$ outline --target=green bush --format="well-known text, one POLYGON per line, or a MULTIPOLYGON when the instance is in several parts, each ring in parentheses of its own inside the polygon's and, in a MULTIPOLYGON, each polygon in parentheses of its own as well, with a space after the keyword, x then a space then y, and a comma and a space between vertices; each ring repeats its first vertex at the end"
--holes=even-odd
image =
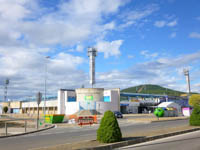
POLYGON ((6 113, 7 113, 8 109, 8 107, 6 106, 4 107, 3 108, 3 112, 6 113))
POLYGON ((104 115, 101 121, 100 126, 97 131, 97 139, 99 142, 106 143, 118 142, 121 141, 122 137, 121 131, 118 124, 117 120, 113 112, 109 111, 106 111, 104 114, 104 115))
POLYGON ((191 124, 189 125, 196 126, 200 126, 200 106, 199 105, 195 105, 192 113, 190 117, 189 123, 191 124))
POLYGON ((190 96, 189 101, 189 105, 191 106, 200 105, 200 94, 194 94, 190 96))
POLYGON ((161 108, 156 108, 154 112, 154 115, 157 117, 163 117, 164 115, 164 110, 161 108))

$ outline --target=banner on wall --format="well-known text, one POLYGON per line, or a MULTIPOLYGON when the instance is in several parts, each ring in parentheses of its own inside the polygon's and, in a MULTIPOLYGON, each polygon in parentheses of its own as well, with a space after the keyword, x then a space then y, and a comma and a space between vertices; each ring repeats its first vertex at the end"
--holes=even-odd
POLYGON ((72 96, 68 96, 68 102, 76 102, 76 97, 72 96))
POLYGON ((93 96, 85 96, 85 100, 87 101, 90 100, 88 101, 93 101, 93 96))
POLYGON ((111 102, 110 96, 104 96, 104 102, 111 102))

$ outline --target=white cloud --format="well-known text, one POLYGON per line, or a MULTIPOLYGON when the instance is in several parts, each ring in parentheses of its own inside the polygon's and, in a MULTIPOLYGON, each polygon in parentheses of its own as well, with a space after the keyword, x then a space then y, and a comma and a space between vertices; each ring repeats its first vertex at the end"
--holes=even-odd
POLYGON ((0 9, 1 19, 5 20, 14 21, 21 19, 22 19, 30 13, 30 11, 29 10, 25 8, 25 4, 29 1, 23 0, 18 1, 16 0, 1 0, 0 3, 0 9))
POLYGON ((0 48, 0 54, 1 52, 0 61, 1 68, 0 69, 1 73, 0 78, 0 85, 3 86, 3 83, 6 78, 10 78, 9 93, 9 97, 12 98, 22 97, 26 96, 31 95, 39 91, 43 92, 44 86, 45 63, 47 65, 47 69, 48 75, 47 80, 48 94, 56 94, 56 91, 60 88, 68 88, 79 87, 79 84, 84 84, 87 80, 87 76, 82 70, 78 69, 77 70, 78 66, 83 64, 87 62, 83 57, 75 56, 62 52, 47 60, 45 58, 39 51, 35 51, 32 49, 20 47, 18 48, 11 47, 6 49, 4 48, 0 48))
POLYGON ((98 51, 98 52, 102 52, 104 53, 104 57, 107 58, 110 56, 119 56, 121 52, 120 51, 120 46, 122 45, 123 41, 124 40, 117 40, 109 42, 107 41, 101 41, 97 42, 96 46, 98 51))
POLYGON ((128 55, 127 57, 130 59, 134 58, 136 56, 132 55, 128 55))
POLYGON ((177 24, 177 20, 176 20, 169 22, 167 25, 167 26, 172 27, 176 26, 177 24))
POLYGON ((130 26, 134 24, 136 24, 142 20, 143 19, 149 16, 153 13, 159 9, 158 5, 154 4, 150 5, 149 5, 145 7, 142 9, 135 10, 126 12, 121 15, 120 16, 121 20, 122 18, 123 23, 121 24, 120 24, 119 28, 125 28, 130 26))
POLYGON ((102 32, 115 29, 115 25, 114 21, 108 22, 103 21, 103 16, 108 16, 117 12, 120 6, 123 6, 127 1, 116 0, 114 4, 112 0, 87 0, 83 1, 77 0, 64 1, 56 5, 57 9, 46 8, 42 7, 36 2, 40 1, 21 0, 21 1, 2 0, 0 3, 0 17, 1 21, 0 30, 0 40, 2 44, 7 45, 14 45, 18 44, 22 42, 32 44, 43 46, 48 45, 54 45, 58 44, 70 46, 74 45, 78 43, 86 40, 89 38, 94 40, 100 35, 102 35, 102 32))
POLYGON ((154 58, 158 56, 158 53, 154 53, 150 54, 148 50, 144 50, 139 53, 147 58, 154 58))
POLYGON ((173 38, 177 37, 176 36, 176 32, 172 32, 174 33, 171 33, 170 37, 173 38))
MULTIPOLYGON (((200 52, 198 52, 187 55, 178 56, 177 58, 173 57, 164 58, 160 58, 156 60, 148 62, 135 64, 134 66, 125 70, 114 70, 107 72, 98 74, 97 77, 98 83, 97 81, 98 86, 105 87, 110 87, 114 86, 118 87, 125 88, 133 86, 140 84, 157 84, 163 86, 181 91, 186 91, 185 78, 182 72, 182 69, 186 66, 188 66, 199 63, 200 56, 200 52)), ((192 73, 190 74, 191 76, 191 83, 192 91, 199 91, 200 89, 198 76, 199 78, 200 73, 199 71, 195 72, 190 68, 192 73)))
POLYGON ((199 21, 200 21, 200 17, 195 18, 199 21))
POLYGON ((166 21, 156 21, 154 24, 155 26, 160 28, 165 26, 166 25, 166 21))
POLYGON ((76 47, 76 51, 81 52, 83 52, 84 48, 82 45, 77 45, 76 47))
POLYGON ((193 32, 189 34, 189 37, 192 38, 200 38, 200 33, 194 32, 193 32))
POLYGON ((173 27, 177 25, 177 20, 175 20, 168 22, 170 21, 161 20, 159 21, 155 21, 154 26, 158 27, 159 28, 166 27, 164 26, 173 27))

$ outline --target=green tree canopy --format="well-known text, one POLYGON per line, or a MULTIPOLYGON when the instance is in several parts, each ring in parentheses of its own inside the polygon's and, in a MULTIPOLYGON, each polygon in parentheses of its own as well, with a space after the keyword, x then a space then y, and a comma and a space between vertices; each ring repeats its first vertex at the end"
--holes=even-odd
POLYGON ((194 108, 190 117, 189 123, 191 124, 189 125, 196 126, 200 126, 200 106, 198 105, 194 105, 194 108))
POLYGON ((118 124, 117 120, 113 112, 109 111, 106 111, 104 114, 104 116, 101 121, 99 129, 97 131, 97 140, 104 143, 108 143, 117 142, 121 141, 122 136, 121 131, 118 124))
POLYGON ((189 105, 191 106, 200 105, 200 94, 194 94, 190 96, 189 101, 189 105))
POLYGON ((3 112, 6 113, 7 113, 8 109, 8 107, 6 106, 4 107, 3 108, 3 112))

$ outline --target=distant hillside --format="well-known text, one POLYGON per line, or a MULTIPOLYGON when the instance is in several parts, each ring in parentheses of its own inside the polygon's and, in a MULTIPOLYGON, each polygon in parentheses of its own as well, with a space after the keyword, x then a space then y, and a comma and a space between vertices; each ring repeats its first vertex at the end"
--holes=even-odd
POLYGON ((121 92, 133 93, 137 93, 152 94, 159 94, 163 95, 176 96, 180 96, 181 94, 185 94, 185 92, 178 91, 162 87, 163 86, 155 85, 147 84, 145 85, 141 85, 133 87, 132 87, 125 89, 121 90, 121 92))

